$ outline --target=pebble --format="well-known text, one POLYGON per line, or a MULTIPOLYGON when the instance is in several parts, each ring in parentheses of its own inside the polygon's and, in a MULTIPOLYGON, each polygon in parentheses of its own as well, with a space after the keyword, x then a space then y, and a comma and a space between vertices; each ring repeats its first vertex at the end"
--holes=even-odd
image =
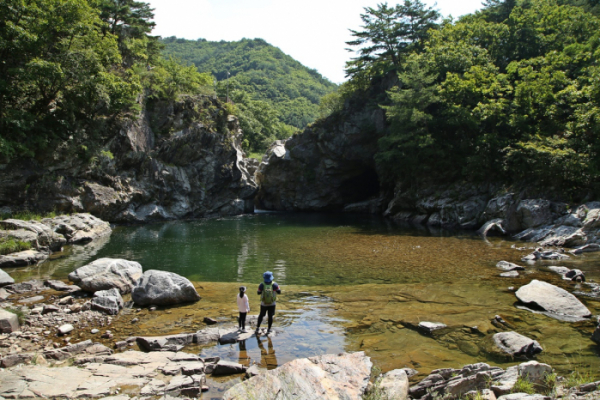
POLYGON ((99 331, 100 330, 95 328, 91 330, 91 333, 94 334, 98 333, 99 331))

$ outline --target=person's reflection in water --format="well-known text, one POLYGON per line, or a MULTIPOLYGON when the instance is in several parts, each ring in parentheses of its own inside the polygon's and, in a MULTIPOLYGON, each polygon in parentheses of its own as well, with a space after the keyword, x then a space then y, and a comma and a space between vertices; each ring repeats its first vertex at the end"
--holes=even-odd
POLYGON ((238 342, 239 344, 239 350, 238 363, 247 366, 249 366, 250 357, 248 356, 246 348, 246 340, 242 340, 238 342))
POLYGON ((267 336, 267 348, 265 351, 264 345, 260 338, 261 337, 256 336, 257 340, 261 353, 261 367, 265 367, 269 370, 277 368, 278 364, 271 338, 267 336))

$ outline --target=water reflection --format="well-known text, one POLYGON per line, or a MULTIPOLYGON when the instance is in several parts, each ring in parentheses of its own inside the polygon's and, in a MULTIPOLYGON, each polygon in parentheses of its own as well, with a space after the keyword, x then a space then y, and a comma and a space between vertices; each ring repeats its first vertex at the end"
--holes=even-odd
POLYGON ((269 370, 274 369, 278 366, 277 360, 271 337, 267 336, 267 349, 264 348, 263 341, 260 336, 257 336, 256 339, 258 343, 258 346, 261 352, 261 361, 260 366, 269 370))

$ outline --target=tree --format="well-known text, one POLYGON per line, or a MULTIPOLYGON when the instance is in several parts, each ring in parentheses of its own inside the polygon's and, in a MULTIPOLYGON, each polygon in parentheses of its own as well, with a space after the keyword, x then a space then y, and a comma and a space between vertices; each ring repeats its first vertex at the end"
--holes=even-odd
POLYGON ((354 76, 376 65, 382 66, 384 70, 389 68, 396 69, 400 66, 403 56, 420 45, 427 36, 427 32, 431 29, 435 29, 438 25, 436 21, 440 18, 439 12, 432 7, 427 7, 419 0, 404 0, 404 3, 391 7, 384 3, 378 4, 377 8, 365 7, 365 14, 361 14, 361 18, 364 24, 361 31, 349 30, 356 39, 345 43, 350 46, 359 48, 347 50, 356 51, 359 55, 346 64, 346 76, 354 76))

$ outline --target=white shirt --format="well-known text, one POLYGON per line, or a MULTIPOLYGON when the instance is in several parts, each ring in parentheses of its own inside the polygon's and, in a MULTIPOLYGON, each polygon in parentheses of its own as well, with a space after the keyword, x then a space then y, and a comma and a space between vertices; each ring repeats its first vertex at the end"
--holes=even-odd
POLYGON ((237 303, 239 312, 245 313, 250 311, 249 300, 246 294, 243 295, 243 297, 240 297, 239 294, 235 297, 237 298, 237 303))

